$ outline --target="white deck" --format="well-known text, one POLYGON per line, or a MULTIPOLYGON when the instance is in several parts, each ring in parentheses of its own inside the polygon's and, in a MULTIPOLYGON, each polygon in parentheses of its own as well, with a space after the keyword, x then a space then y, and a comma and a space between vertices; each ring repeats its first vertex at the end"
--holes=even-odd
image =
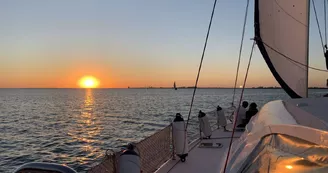
MULTIPOLYGON (((206 139, 200 140, 198 139, 189 144, 189 148, 190 148, 188 157, 187 157, 185 162, 180 161, 179 157, 176 157, 176 160, 171 160, 167 161, 164 165, 157 170, 156 173, 212 173, 216 172, 220 169, 221 163, 225 158, 223 157, 224 153, 229 145, 231 134, 231 132, 225 132, 221 129, 215 130, 212 134, 211 139, 206 139), (223 148, 199 148, 198 145, 203 142, 209 143, 207 142, 219 143, 223 144, 223 148)), ((234 138, 239 138, 242 132, 235 132, 234 138)))
MULTIPOLYGON (((251 121, 248 125, 247 128, 249 135, 247 135, 247 140, 240 141, 239 149, 242 154, 238 156, 238 161, 234 160, 234 164, 238 165, 243 163, 239 161, 245 160, 252 151, 263 136, 274 133, 283 134, 296 137, 297 138, 312 142, 318 145, 324 146, 328 146, 328 119, 326 115, 328 104, 328 98, 316 98, 314 99, 296 99, 285 101, 273 101, 263 106, 257 115, 251 121)), ((219 130, 215 130, 212 134, 212 139, 200 140, 196 140, 189 145, 190 148, 189 155, 184 163, 180 161, 178 157, 174 160, 169 160, 155 172, 158 173, 218 173, 222 168, 225 157, 224 157, 230 141, 231 132, 225 132, 221 129, 219 130), (198 147, 201 142, 208 142, 224 144, 222 148, 200 148, 198 147)), ((229 171, 236 172, 242 167, 238 167, 228 168, 229 171)), ((242 132, 235 132, 235 140, 242 135, 242 132)))

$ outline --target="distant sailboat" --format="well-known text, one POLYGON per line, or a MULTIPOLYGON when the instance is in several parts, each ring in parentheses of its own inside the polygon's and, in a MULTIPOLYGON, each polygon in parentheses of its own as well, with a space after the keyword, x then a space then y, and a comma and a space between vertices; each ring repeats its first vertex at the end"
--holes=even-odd
POLYGON ((174 84, 173 88, 176 90, 177 90, 176 83, 175 81, 174 84))

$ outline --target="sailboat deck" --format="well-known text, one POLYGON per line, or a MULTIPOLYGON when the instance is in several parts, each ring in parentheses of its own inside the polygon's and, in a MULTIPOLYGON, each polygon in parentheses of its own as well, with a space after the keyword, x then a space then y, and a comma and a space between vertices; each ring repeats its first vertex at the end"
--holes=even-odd
MULTIPOLYGON (((204 172, 208 173, 217 172, 220 168, 222 160, 226 158, 223 156, 227 149, 229 145, 231 134, 233 132, 224 132, 221 128, 212 132, 211 139, 201 139, 203 140, 198 139, 189 144, 189 154, 185 162, 181 162, 177 156, 175 160, 171 160, 167 161, 164 165, 157 170, 156 173, 199 173, 204 172), (199 147, 201 143, 221 143, 223 147, 219 148, 210 147, 204 148, 199 147)), ((239 138, 242 132, 235 132, 235 139, 239 138)))

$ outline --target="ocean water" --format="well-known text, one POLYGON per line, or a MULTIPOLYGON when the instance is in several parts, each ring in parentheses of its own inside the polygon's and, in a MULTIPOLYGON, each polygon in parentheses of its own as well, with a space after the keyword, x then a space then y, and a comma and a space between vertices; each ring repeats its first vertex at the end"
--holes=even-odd
MULTIPOLYGON (((180 112, 186 120, 190 105, 193 89, 180 89, 176 91, 169 89, 53 89, 0 89, 0 172, 11 172, 20 165, 31 161, 52 162, 68 165, 79 172, 83 172, 100 159, 106 150, 119 147, 129 142, 136 142, 152 134, 168 125, 173 119, 175 113, 180 112)), ((198 89, 192 111, 190 125, 190 136, 197 133, 198 129, 197 120, 197 114, 200 109, 205 112, 212 111, 219 104, 229 112, 232 98, 232 89, 198 89)), ((260 107, 268 101, 289 98, 281 89, 245 89, 244 100, 257 103, 260 107)), ((310 91, 310 97, 320 97, 328 91, 314 89, 310 91)), ((241 92, 237 89, 236 104, 241 92)))

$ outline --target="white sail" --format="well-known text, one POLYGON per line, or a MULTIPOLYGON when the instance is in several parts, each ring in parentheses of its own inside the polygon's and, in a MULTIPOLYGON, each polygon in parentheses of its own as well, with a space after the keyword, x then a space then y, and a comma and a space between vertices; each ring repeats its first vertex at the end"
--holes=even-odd
POLYGON ((308 50, 309 4, 309 0, 255 0, 255 33, 258 46, 266 62, 274 76, 283 89, 293 98, 303 97, 307 97, 308 77, 308 50))

